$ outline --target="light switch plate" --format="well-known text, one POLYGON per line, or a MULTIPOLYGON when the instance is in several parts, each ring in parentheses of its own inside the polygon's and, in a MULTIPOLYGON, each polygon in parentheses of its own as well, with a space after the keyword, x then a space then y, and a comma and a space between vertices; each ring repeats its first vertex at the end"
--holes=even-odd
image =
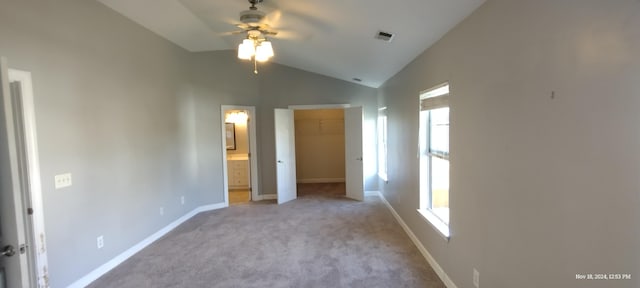
POLYGON ((61 174, 57 175, 54 177, 55 185, 55 189, 60 189, 66 187, 72 186, 72 175, 71 173, 67 173, 65 174, 61 174))

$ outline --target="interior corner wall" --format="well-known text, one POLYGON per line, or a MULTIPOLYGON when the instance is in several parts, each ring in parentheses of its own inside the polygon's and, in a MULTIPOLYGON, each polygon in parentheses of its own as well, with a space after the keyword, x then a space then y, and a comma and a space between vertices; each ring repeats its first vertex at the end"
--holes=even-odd
POLYGON ((383 194, 439 264, 458 287, 472 287, 472 272, 475 267, 480 273, 480 286, 497 288, 574 287, 640 287, 640 248, 640 185, 637 179, 640 172, 640 112, 640 82, 637 77, 640 73, 640 2, 633 0, 607 1, 589 0, 581 1, 559 0, 528 1, 524 0, 490 0, 380 88, 378 102, 388 108, 388 184, 380 183, 383 194), (419 200, 417 145, 419 92, 446 81, 451 85, 450 172, 451 238, 448 244, 416 211, 419 200), (576 280, 576 274, 609 273, 632 274, 632 280, 606 281, 576 280))
MULTIPOLYGON (((206 196, 205 203, 217 203, 224 202, 223 179, 222 165, 227 160, 222 158, 221 105, 254 106, 258 98, 258 83, 251 69, 247 69, 246 63, 240 62, 233 51, 217 51, 213 52, 192 53, 192 82, 197 92, 198 101, 195 108, 197 112, 196 127, 195 131, 198 154, 193 156, 198 165, 198 177, 195 178, 196 184, 203 191, 202 195, 206 196)), ((260 135, 256 141, 261 145, 260 135)), ((260 130, 260 122, 255 124, 260 130)))
POLYGON ((209 53, 190 53, 162 38, 95 1, 73 0, 48 1, 26 0, 0 0, 0 55, 7 57, 10 68, 32 72, 41 171, 50 282, 51 287, 66 287, 90 272, 197 207, 224 202, 222 178, 220 104, 251 104, 257 93, 257 84, 229 51, 209 53), (58 190, 54 189, 54 175, 71 172, 74 185, 58 190), (97 236, 104 236, 104 249, 96 249, 97 236), (185 205, 179 202, 184 195, 185 205), (160 216, 160 206, 165 212, 160 216))

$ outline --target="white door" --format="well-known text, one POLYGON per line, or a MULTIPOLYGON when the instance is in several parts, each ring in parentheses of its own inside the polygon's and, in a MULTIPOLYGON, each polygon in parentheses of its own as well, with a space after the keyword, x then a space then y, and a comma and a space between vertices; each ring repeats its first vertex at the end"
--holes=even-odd
POLYGON ((21 253, 20 245, 25 243, 24 219, 21 212, 22 203, 18 165, 14 120, 6 59, 0 58, 0 94, 1 98, 0 123, 0 165, 0 287, 29 287, 28 268, 26 254, 21 253))
POLYGON ((363 116, 362 107, 345 108, 345 150, 346 180, 346 196, 355 200, 364 201, 364 185, 363 162, 363 116))
POLYGON ((277 194, 278 204, 280 204, 296 199, 297 195, 296 180, 295 153, 295 143, 293 111, 288 109, 275 109, 275 129, 276 163, 277 185, 277 194))

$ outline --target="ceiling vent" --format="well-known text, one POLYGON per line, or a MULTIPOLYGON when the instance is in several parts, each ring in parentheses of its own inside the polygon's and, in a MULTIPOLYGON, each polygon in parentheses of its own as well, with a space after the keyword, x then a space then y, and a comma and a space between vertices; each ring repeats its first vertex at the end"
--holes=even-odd
POLYGON ((380 31, 376 34, 375 38, 381 40, 385 41, 386 42, 391 42, 394 36, 394 34, 388 32, 380 31))

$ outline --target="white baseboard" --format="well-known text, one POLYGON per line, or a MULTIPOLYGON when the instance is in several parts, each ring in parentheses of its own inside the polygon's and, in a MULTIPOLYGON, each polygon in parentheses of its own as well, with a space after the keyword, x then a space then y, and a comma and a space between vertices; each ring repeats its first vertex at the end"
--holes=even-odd
POLYGON ((458 288, 455 284, 449 277, 442 268, 424 246, 418 239, 412 231, 404 221, 386 199, 383 194, 377 191, 371 191, 373 192, 377 192, 377 194, 390 211, 394 217, 405 231, 424 257, 432 267, 436 273, 444 283, 446 287, 451 288, 458 288))
POLYGON ((259 196, 263 197, 262 198, 261 200, 277 200, 277 194, 264 194, 259 196))
POLYGON ((297 179, 297 183, 307 184, 310 183, 342 183, 346 181, 345 178, 311 178, 307 179, 297 179))
POLYGON ((118 255, 106 263, 95 269, 88 274, 71 284, 66 288, 81 288, 85 287, 120 264, 169 232, 178 226, 199 213, 229 207, 224 203, 201 206, 195 209, 171 223, 165 227, 118 255))

